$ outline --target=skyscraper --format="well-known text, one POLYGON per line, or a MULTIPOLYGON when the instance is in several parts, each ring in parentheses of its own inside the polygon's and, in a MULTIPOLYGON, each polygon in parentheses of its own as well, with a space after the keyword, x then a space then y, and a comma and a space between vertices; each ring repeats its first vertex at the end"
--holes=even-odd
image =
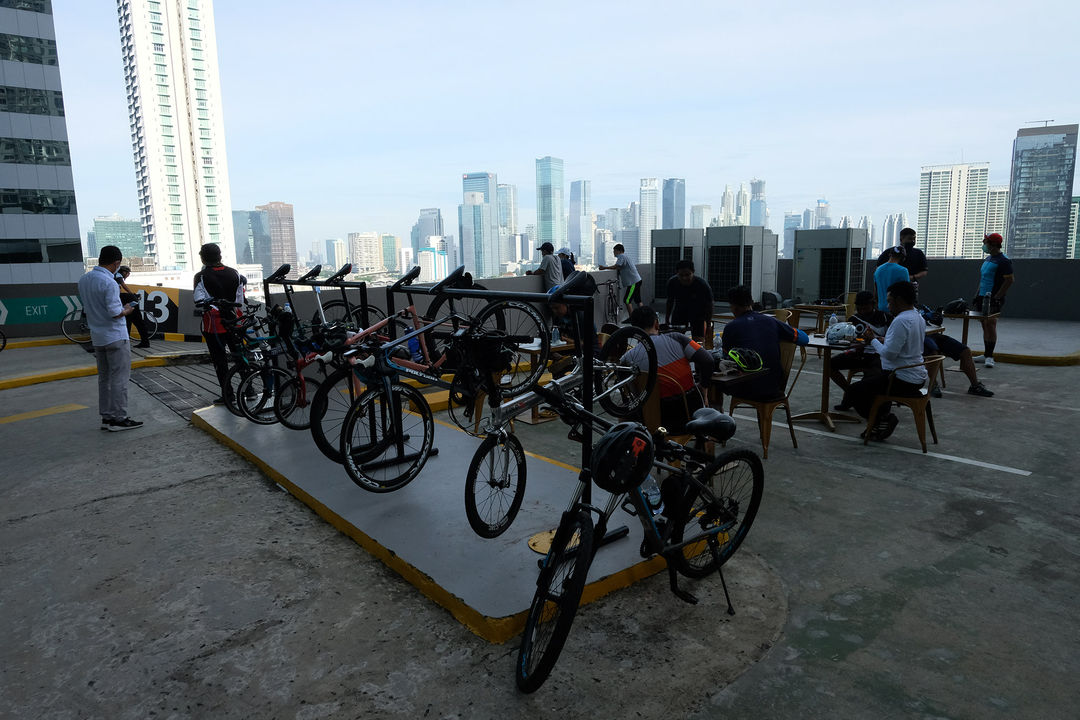
POLYGON ((803 217, 801 213, 795 212, 786 212, 784 216, 784 228, 782 244, 780 253, 783 258, 792 258, 794 249, 794 232, 802 227, 803 217))
POLYGON ((384 269, 383 262, 382 248, 378 232, 353 232, 347 234, 347 239, 350 261, 353 265, 353 273, 365 273, 380 272, 384 269))
POLYGON ((875 228, 870 216, 865 215, 861 216, 856 226, 857 228, 866 230, 866 237, 867 245, 865 250, 868 257, 873 248, 876 240, 875 233, 875 228))
POLYGON ((557 248, 566 244, 567 236, 564 200, 564 186, 563 159, 546 156, 535 160, 536 172, 537 233, 536 245, 549 241, 557 248))
POLYGON ((662 229, 674 229, 683 228, 686 222, 685 207, 685 179, 676 178, 664 179, 663 186, 662 229))
POLYGON ((282 264, 288 263, 294 270, 298 267, 293 212, 293 206, 288 203, 276 201, 255 207, 256 210, 267 212, 271 240, 270 249, 271 264, 274 270, 282 264))
POLYGON ((463 192, 463 202, 459 207, 459 224, 463 257, 462 262, 467 270, 476 278, 492 277, 499 275, 499 255, 496 247, 498 235, 494 205, 485 201, 482 191, 463 192))
POLYGON ((751 188, 749 226, 767 226, 768 222, 768 213, 767 204, 765 196, 765 181, 754 179, 750 181, 751 188))
POLYGON ((987 193, 987 204, 986 219, 984 229, 984 234, 998 233, 1007 238, 1008 198, 1008 186, 989 186, 987 193))
MULTIPOLYGON (((387 272, 396 273, 400 271, 398 266, 399 260, 399 253, 401 246, 399 239, 395 235, 389 234, 383 234, 380 236, 381 254, 381 264, 387 272)), ((445 249, 443 255, 445 261, 445 249)))
POLYGON ((570 189, 568 240, 569 248, 577 256, 581 262, 591 262, 593 255, 592 241, 593 227, 591 204, 591 182, 587 180, 580 180, 571 182, 570 189))
MULTIPOLYGON (((880 243, 877 249, 879 253, 885 248, 899 246, 899 234, 902 229, 908 226, 908 220, 905 213, 889 214, 883 223, 881 232, 880 243)), ((921 249, 925 249, 925 238, 917 237, 917 242, 921 245, 921 249)))
POLYGON ((1067 259, 1080 259, 1080 197, 1072 197, 1070 205, 1070 210, 1068 236, 1068 244, 1067 259))
POLYGON ((1 2, 0 19, 0 117, 0 164, 3 178, 0 195, 0 265, 28 263, 33 267, 0 267, 0 283, 24 283, 36 278, 57 282, 76 281, 83 271, 80 237, 51 3, 47 2, 1 2))
MULTIPOLYGON (((425 245, 426 238, 433 235, 443 235, 443 221, 440 208, 424 208, 420 210, 418 219, 412 229, 410 237, 413 258, 417 257, 418 250, 425 245)), ((411 268, 403 266, 405 271, 411 268)))
POLYGON ((328 242, 332 242, 333 256, 333 266, 334 270, 342 268, 345 264, 349 262, 347 245, 343 239, 336 239, 328 242))
POLYGON ((736 214, 735 197, 731 190, 729 185, 725 185, 724 191, 722 195, 720 212, 717 218, 720 226, 731 226, 736 224, 736 214))
POLYGON ((832 222, 830 216, 830 208, 827 199, 818 199, 816 206, 814 224, 814 229, 824 229, 832 227, 832 222))
POLYGON ((637 263, 651 263, 651 231, 659 228, 658 208, 660 188, 657 178, 642 178, 639 191, 637 263))
POLYGON ((335 247, 336 239, 325 239, 325 270, 335 271, 341 266, 336 264, 336 252, 335 247))
POLYGON ((518 216, 516 189, 515 185, 499 183, 497 187, 497 219, 500 254, 500 264, 518 262, 519 249, 514 245, 513 236, 517 234, 517 214, 518 216))
POLYGON ((257 264, 261 266, 265 277, 271 274, 279 265, 273 265, 272 240, 270 232, 269 215, 266 211, 258 210, 254 211, 232 211, 234 245, 236 252, 237 262, 243 264, 257 264))
POLYGON ((1032 258, 1063 259, 1066 255, 1069 209, 1072 196, 1077 146, 1078 124, 1019 129, 1014 143, 1010 181, 1008 232, 1005 247, 1011 258, 1032 258))
POLYGON ((736 197, 736 217, 735 224, 741 226, 746 226, 750 224, 750 196, 745 185, 746 184, 740 183, 740 187, 736 197))
MULTIPOLYGON (((135 162, 137 194, 146 247, 160 268, 199 269, 198 250, 203 243, 219 243, 226 263, 235 262, 231 228, 231 207, 212 0, 152 0, 148 2, 118 1, 121 42, 135 162)), ((289 255, 295 265, 295 246, 289 255)))
POLYGON ((98 217, 94 219, 94 225, 95 243, 100 247, 111 245, 119 247, 125 258, 144 257, 144 248, 141 222, 137 220, 124 218, 117 214, 109 217, 98 217))
POLYGON ((690 216, 690 228, 707 228, 712 217, 712 206, 707 204, 691 205, 690 216))
POLYGON ((816 229, 816 217, 814 209, 806 208, 803 213, 803 221, 801 229, 816 229))
POLYGON ((916 230, 923 243, 924 252, 930 257, 956 257, 977 258, 982 256, 982 243, 986 220, 987 187, 989 163, 967 163, 923 167, 921 172, 917 223, 916 230))

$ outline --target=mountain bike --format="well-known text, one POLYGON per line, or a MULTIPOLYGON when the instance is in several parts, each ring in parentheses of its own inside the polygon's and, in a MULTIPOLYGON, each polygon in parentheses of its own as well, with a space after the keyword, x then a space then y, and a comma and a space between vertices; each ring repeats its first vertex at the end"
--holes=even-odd
POLYGON ((710 407, 698 410, 685 429, 697 438, 697 447, 686 447, 667 439, 662 431, 651 437, 643 426, 625 423, 615 426, 590 412, 555 385, 538 389, 573 429, 587 424, 606 433, 596 445, 591 462, 582 470, 568 509, 562 515, 547 555, 542 561, 515 668, 516 687, 527 693, 537 690, 550 674, 568 637, 595 553, 606 540, 608 522, 618 507, 639 519, 644 535, 639 552, 644 559, 658 554, 666 559, 671 592, 686 602, 697 603, 695 596, 678 587, 678 576, 701 578, 719 572, 730 614, 735 614, 721 569, 744 541, 761 503, 765 474, 759 457, 750 450, 728 450, 714 457, 703 450, 707 439, 724 442, 736 432, 732 418, 710 407), (664 517, 654 515, 639 485, 649 471, 663 476, 664 517), (601 503, 591 501, 592 482, 610 493, 601 503), (631 442, 620 446, 608 440, 628 435, 631 442))

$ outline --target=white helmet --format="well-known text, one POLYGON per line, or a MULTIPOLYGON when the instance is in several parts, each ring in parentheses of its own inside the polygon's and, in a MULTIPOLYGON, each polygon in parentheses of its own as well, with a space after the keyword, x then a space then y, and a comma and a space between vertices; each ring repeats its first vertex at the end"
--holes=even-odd
POLYGON ((826 341, 830 344, 836 344, 854 341, 858 335, 857 329, 854 324, 847 322, 839 322, 829 327, 826 332, 826 341))

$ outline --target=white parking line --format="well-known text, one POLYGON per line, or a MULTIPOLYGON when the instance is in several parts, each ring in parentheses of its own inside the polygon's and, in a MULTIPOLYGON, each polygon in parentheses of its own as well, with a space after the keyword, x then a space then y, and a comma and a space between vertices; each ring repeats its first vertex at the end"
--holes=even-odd
MULTIPOLYGON (((940 459, 1023 476, 1031 476, 1031 471, 981 461, 962 457, 929 451, 924 454, 921 450, 900 446, 875 443, 873 447, 940 459)), ((849 436, 802 426, 794 426, 797 431, 824 436, 845 441, 862 443, 863 439, 856 436, 849 436)), ((736 419, 756 422, 756 416, 737 414, 733 415, 736 419)), ((774 425, 788 429, 788 424, 774 420, 774 425)))

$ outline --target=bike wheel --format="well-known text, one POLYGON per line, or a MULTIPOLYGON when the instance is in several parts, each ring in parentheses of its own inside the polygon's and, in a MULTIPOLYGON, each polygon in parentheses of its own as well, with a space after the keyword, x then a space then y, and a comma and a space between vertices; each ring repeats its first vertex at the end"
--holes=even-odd
POLYGON ((69 341, 81 344, 86 344, 91 342, 91 336, 85 314, 82 310, 72 310, 63 319, 61 323, 61 329, 62 333, 69 341))
MULTIPOLYGON (((357 328, 363 328, 364 315, 362 306, 356 305, 346 305, 341 299, 322 302, 323 313, 328 324, 340 323, 357 328)), ((369 324, 373 324, 385 318, 385 314, 381 309, 369 304, 368 309, 368 318, 369 324)))
MULTIPOLYGON (((145 311, 142 311, 142 315, 145 327, 147 331, 147 335, 144 339, 139 332, 139 341, 148 341, 154 339, 157 335, 159 323, 155 313, 149 313, 145 311)), ((133 331, 137 331, 137 329, 133 323, 132 328, 133 331)))
POLYGON ((526 460, 521 443, 515 435, 498 433, 487 436, 475 453, 466 476, 465 491, 465 506, 467 519, 474 532, 481 537, 490 539, 499 536, 511 525, 522 504, 526 483, 526 460))
POLYGON ((285 427, 295 430, 308 430, 311 425, 311 412, 314 396, 322 384, 318 380, 305 376, 303 392, 301 392, 300 378, 294 376, 281 386, 274 400, 273 410, 276 418, 285 427))
POLYGON ((655 383, 658 365, 655 347, 645 330, 635 327, 621 327, 607 340, 601 350, 599 360, 602 364, 596 373, 596 389, 597 399, 606 412, 615 417, 628 417, 643 406, 655 383))
MULTIPOLYGON (((437 362, 446 355, 450 341, 456 329, 469 327, 478 314, 488 303, 488 299, 478 298, 452 298, 446 295, 438 295, 432 302, 422 316, 422 320, 429 323, 448 315, 452 312, 466 319, 455 322, 449 319, 423 333, 423 338, 432 362, 437 362)), ((440 367, 447 370, 456 370, 457 358, 451 357, 440 363, 440 367)), ((468 289, 487 290, 481 284, 474 284, 468 289)))
POLYGON ((7 340, 6 335, 0 330, 0 353, 6 348, 7 340))
POLYGON ((347 365, 336 370, 327 377, 312 397, 310 416, 311 421, 310 428, 314 442, 322 453, 331 460, 339 464, 343 461, 340 451, 340 437, 345 418, 356 399, 362 394, 363 388, 356 388, 352 368, 347 365))
POLYGON ((226 375, 226 388, 224 394, 225 405, 230 412, 237 416, 244 417, 236 401, 238 391, 240 386, 247 374, 253 371, 252 367, 245 363, 239 363, 233 365, 228 371, 226 375))
POLYGON ((687 501, 689 506, 681 518, 672 518, 679 524, 673 528, 672 540, 678 542, 688 537, 697 539, 673 553, 670 559, 679 573, 691 578, 701 578, 715 571, 733 555, 745 538, 756 516, 762 497, 764 482, 764 473, 760 458, 751 450, 734 450, 721 453, 698 477, 708 489, 708 493, 694 489, 687 501), (719 564, 710 549, 706 538, 711 535, 715 535, 719 543, 719 564))
POLYGON ((256 370, 246 375, 240 384, 236 397, 236 403, 244 417, 257 424, 270 425, 278 422, 274 409, 274 395, 292 378, 288 372, 281 368, 265 367, 256 370))
POLYGON ((550 334, 539 312, 529 304, 515 301, 498 301, 487 306, 478 314, 472 333, 500 332, 508 336, 504 347, 506 351, 505 366, 498 369, 502 372, 500 388, 505 397, 511 397, 527 391, 538 382, 546 367, 550 348, 550 334))
POLYGON ((570 630, 587 577, 592 558, 593 524, 589 515, 582 510, 564 513, 538 577, 536 590, 523 633, 516 666, 516 685, 522 692, 531 693, 540 687, 553 669, 570 630))
POLYGON ((389 492, 399 489, 415 478, 426 462, 431 450, 434 434, 434 423, 429 405, 420 392, 409 386, 394 383, 389 386, 389 394, 383 386, 369 388, 354 403, 345 419, 341 434, 341 453, 346 472, 357 485, 372 492, 389 492))

